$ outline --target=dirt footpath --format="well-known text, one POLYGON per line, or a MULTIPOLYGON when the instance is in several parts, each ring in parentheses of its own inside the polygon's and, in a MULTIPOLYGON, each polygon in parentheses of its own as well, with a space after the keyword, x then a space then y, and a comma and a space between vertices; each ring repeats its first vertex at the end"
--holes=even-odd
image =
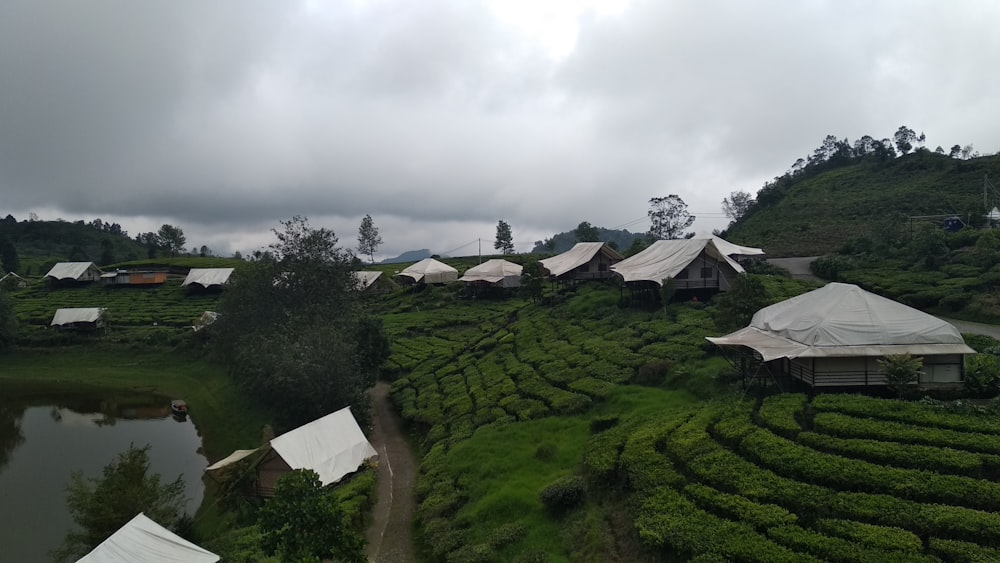
POLYGON ((378 469, 377 502, 373 511, 373 521, 366 534, 367 542, 366 554, 370 562, 403 563, 415 561, 412 539, 412 530, 415 508, 413 492, 417 467, 417 461, 403 433, 401 423, 389 399, 389 383, 379 382, 369 392, 373 407, 374 431, 370 441, 378 453, 378 469))
POLYGON ((817 257, 814 256, 810 257, 771 258, 765 260, 771 264, 788 270, 794 279, 800 279, 820 282, 823 283, 826 281, 813 275, 810 269, 810 265, 817 257))

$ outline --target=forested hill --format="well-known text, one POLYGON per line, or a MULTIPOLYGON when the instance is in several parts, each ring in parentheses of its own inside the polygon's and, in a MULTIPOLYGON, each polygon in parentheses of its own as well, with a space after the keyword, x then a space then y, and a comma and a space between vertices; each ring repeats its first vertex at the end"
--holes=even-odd
MULTIPOLYGON (((838 250, 849 238, 864 234, 876 237, 881 233, 909 231, 929 222, 940 224, 944 217, 920 219, 915 217, 955 215, 975 226, 985 222, 984 195, 984 177, 1000 177, 1000 155, 962 159, 922 149, 912 153, 892 158, 871 157, 831 159, 816 166, 804 166, 775 179, 758 192, 755 203, 744 218, 726 231, 725 237, 735 242, 764 248, 770 256, 805 256, 822 254, 838 250)), ((1000 197, 989 188, 987 206, 1000 205, 1000 197)))
POLYGON ((564 252, 573 247, 576 243, 582 241, 577 231, 582 227, 588 231, 583 237, 583 240, 607 242, 623 252, 630 247, 635 239, 645 239, 645 233, 632 233, 628 230, 612 229, 591 226, 587 223, 582 223, 576 230, 558 233, 543 241, 536 241, 531 253, 547 253, 556 254, 564 252))
POLYGON ((45 272, 34 271, 47 261, 92 261, 101 265, 147 258, 147 249, 128 236, 117 223, 106 223, 96 220, 89 223, 60 221, 19 221, 10 215, 0 220, 0 245, 6 249, 4 255, 12 247, 16 252, 20 266, 18 273, 25 275, 39 275, 45 272))

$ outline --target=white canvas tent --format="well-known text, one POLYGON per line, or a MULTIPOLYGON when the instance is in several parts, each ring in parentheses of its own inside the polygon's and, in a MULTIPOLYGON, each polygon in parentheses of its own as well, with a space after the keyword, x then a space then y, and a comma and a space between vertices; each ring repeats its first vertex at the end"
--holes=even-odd
POLYGON ((502 259, 491 259, 467 270, 459 280, 468 283, 483 283, 504 288, 520 287, 521 274, 523 269, 521 265, 502 259))
MULTIPOLYGON (((346 475, 355 471, 367 460, 378 454, 368 441, 349 408, 349 406, 279 436, 270 441, 270 453, 257 460, 258 492, 265 494, 273 491, 273 483, 282 474, 292 469, 310 469, 317 473, 323 485, 338 482, 346 475)), ((258 450, 238 450, 229 456, 209 466, 206 471, 218 470, 247 457, 258 450)))
POLYGON ((219 556, 188 541, 161 526, 143 514, 140 513, 82 558, 77 563, 214 563, 220 560, 219 556))
POLYGON ((744 272, 744 268, 731 256, 757 256, 765 254, 761 249, 739 246, 717 237, 712 236, 699 238, 656 241, 643 251, 612 266, 611 269, 627 283, 646 283, 662 286, 664 278, 672 278, 677 289, 698 288, 712 288, 727 290, 735 276, 744 272))
POLYGON ((373 286, 383 273, 380 271, 357 271, 353 273, 357 281, 357 289, 361 291, 367 290, 373 286))
POLYGON ((569 279, 598 279, 610 277, 612 265, 622 260, 623 256, 604 242, 581 242, 565 252, 547 259, 539 260, 540 264, 546 269, 551 277, 569 279))
POLYGON ((456 269, 432 258, 426 258, 410 266, 397 274, 395 275, 410 283, 443 284, 454 282, 458 280, 458 274, 456 269))
POLYGON ((191 268, 181 286, 198 285, 207 288, 214 286, 222 286, 228 283, 230 278, 234 271, 234 268, 191 268))
POLYGON ((851 284, 831 283, 824 287, 759 310, 753 317, 749 326, 727 335, 707 338, 716 345, 749 348, 762 362, 773 362, 784 373, 814 386, 857 385, 882 385, 886 381, 877 364, 877 359, 887 355, 907 354, 924 357, 924 373, 920 383, 956 383, 962 380, 962 357, 975 351, 966 345, 959 331, 951 324, 905 305, 869 292, 851 284))
POLYGON ((94 281, 98 280, 103 272, 92 262, 61 262, 54 265, 46 275, 45 277, 57 280, 94 281))
POLYGON ((55 313, 50 325, 63 328, 68 327, 80 327, 97 328, 103 325, 103 315, 106 309, 102 308, 60 308, 55 313))

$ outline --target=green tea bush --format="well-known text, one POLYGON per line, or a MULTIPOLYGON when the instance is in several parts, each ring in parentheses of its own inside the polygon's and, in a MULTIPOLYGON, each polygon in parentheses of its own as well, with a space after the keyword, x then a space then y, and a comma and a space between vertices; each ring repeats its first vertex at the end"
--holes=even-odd
POLYGON ((965 380, 964 385, 965 389, 971 396, 979 398, 992 398, 1000 394, 1000 356, 988 354, 978 354, 965 357, 965 380))
POLYGON ((921 539, 912 533, 898 528, 883 526, 878 526, 850 520, 826 519, 820 519, 814 524, 817 530, 826 534, 840 537, 858 544, 889 552, 900 552, 910 554, 916 554, 922 552, 923 546, 921 539))
POLYGON ((579 476, 574 475, 561 478, 550 484, 540 491, 539 498, 542 503, 550 513, 558 515, 564 514, 583 503, 586 493, 586 487, 584 479, 579 476))

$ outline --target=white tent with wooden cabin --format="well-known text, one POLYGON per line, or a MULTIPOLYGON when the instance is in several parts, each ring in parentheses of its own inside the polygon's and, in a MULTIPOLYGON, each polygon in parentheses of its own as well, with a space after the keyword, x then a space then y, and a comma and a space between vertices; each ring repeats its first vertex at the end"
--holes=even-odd
POLYGON ((480 284, 503 288, 515 288, 520 286, 523 266, 503 259, 491 259, 465 271, 463 275, 459 280, 469 284, 480 284))
POLYGON ((432 258, 426 258, 406 268, 394 275, 406 283, 411 284, 445 284, 457 281, 458 277, 458 273, 456 269, 450 266, 432 258))
MULTIPOLYGON (((365 461, 378 455, 365 436, 349 408, 349 406, 272 439, 255 463, 257 495, 272 496, 278 477, 294 469, 309 469, 315 471, 323 485, 337 482, 345 476, 358 470, 365 461)), ((205 471, 214 471, 224 468, 261 450, 238 450, 229 456, 209 466, 205 471)))
POLYGON ((93 262, 61 262, 54 265, 44 277, 51 278, 58 281, 67 281, 90 282, 99 280, 101 276, 102 272, 93 262))
POLYGON ((700 289, 727 290, 737 275, 744 273, 744 269, 733 256, 760 256, 765 253, 761 249, 736 245, 715 236, 688 239, 658 240, 642 251, 612 266, 612 270, 631 286, 651 285, 662 286, 665 278, 672 278, 677 289, 700 289))
POLYGON ((604 242, 580 242, 564 253, 539 261, 551 277, 561 281, 576 280, 603 279, 610 278, 612 274, 611 269, 613 265, 623 260, 623 256, 604 242))
POLYGON ((94 329, 102 327, 104 323, 104 316, 105 308, 59 308, 55 313, 50 325, 63 329, 94 329))
POLYGON ((751 351, 750 363, 757 362, 772 375, 792 377, 812 387, 884 386, 887 382, 877 362, 885 356, 907 354, 922 358, 923 366, 919 382, 923 386, 947 387, 960 385, 964 378, 963 355, 975 353, 965 342, 960 332, 950 323, 897 302, 866 291, 853 284, 831 283, 824 287, 761 309, 753 317, 749 326, 724 336, 706 338, 718 346, 751 351))
POLYGON ((204 288, 217 287, 221 287, 228 284, 235 268, 191 268, 181 286, 199 285, 204 288))
POLYGON ((181 537, 160 525, 140 512, 132 519, 76 563, 214 563, 220 560, 219 556, 181 537))

